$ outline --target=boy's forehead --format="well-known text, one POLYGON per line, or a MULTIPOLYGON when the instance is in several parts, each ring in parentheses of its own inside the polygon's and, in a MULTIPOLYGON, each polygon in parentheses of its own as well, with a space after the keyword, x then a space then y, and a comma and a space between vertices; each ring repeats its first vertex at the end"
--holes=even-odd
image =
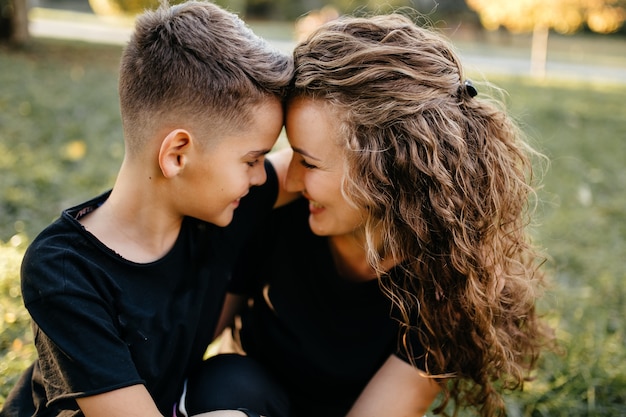
POLYGON ((277 98, 256 103, 237 110, 237 114, 232 114, 228 117, 222 117, 215 115, 204 123, 198 123, 196 118, 190 119, 190 123, 195 123, 197 128, 196 132, 202 137, 204 142, 211 148, 219 146, 230 147, 242 155, 261 157, 271 151, 283 127, 283 121, 282 102, 277 98))

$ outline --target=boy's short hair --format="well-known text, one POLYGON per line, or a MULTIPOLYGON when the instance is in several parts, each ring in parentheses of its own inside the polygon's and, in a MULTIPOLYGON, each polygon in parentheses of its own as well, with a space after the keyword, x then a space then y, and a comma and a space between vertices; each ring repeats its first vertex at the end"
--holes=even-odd
POLYGON ((154 127, 166 124, 187 123, 224 131, 245 125, 249 119, 248 109, 268 97, 283 97, 292 75, 293 66, 291 57, 276 50, 255 34, 235 15, 209 2, 190 1, 171 7, 165 2, 155 11, 148 11, 137 17, 135 30, 123 54, 120 67, 119 89, 121 113, 128 150, 135 153, 154 131, 154 127))

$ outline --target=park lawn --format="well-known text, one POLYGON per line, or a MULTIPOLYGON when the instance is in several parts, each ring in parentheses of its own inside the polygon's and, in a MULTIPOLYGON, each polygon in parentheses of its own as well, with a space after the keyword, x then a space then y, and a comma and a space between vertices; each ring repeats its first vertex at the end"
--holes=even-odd
MULTIPOLYGON (((527 384, 524 393, 506 396, 511 416, 626 416, 626 339, 624 321, 626 314, 625 266, 626 252, 626 223, 623 216, 626 202, 626 108, 623 104, 626 85, 595 84, 583 82, 538 81, 525 78, 499 78, 489 79, 508 92, 507 103, 537 148, 550 158, 550 166, 540 166, 543 187, 540 191, 537 218, 532 231, 538 245, 544 248, 549 258, 545 266, 551 286, 539 307, 554 327, 562 349, 560 354, 545 354, 534 381, 527 384)), ((22 369, 29 364, 34 355, 27 315, 22 306, 19 291, 19 262, 27 243, 64 208, 96 195, 111 186, 123 155, 123 146, 117 98, 117 68, 121 47, 37 39, 28 49, 19 51, 0 49, 0 216, 0 336, 0 405, 22 369)))
POLYGON ((626 199, 626 111, 621 97, 626 91, 626 85, 594 85, 583 83, 535 83, 528 80, 513 79, 500 82, 510 93, 511 109, 525 125, 525 129, 536 141, 536 145, 551 159, 543 179, 544 188, 540 191, 537 222, 533 230, 537 243, 543 247, 549 256, 546 268, 552 286, 541 306, 554 327, 562 349, 562 356, 546 355, 535 381, 528 384, 528 395, 512 397, 511 411, 520 407, 520 412, 511 415, 540 416, 626 416, 626 329, 624 325, 626 314, 626 290, 623 283, 626 278, 626 224, 624 210, 626 199))

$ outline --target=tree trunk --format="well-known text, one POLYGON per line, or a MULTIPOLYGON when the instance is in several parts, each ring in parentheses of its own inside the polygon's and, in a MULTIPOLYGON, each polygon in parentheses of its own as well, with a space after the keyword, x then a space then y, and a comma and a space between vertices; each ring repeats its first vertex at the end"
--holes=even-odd
POLYGON ((28 11, 27 0, 13 0, 14 9, 13 20, 13 28, 11 40, 15 44, 22 45, 26 43, 29 39, 28 16, 28 11))
POLYGON ((8 41, 16 45, 23 45, 29 40, 28 19, 28 11, 27 0, 0 0, 0 40, 8 41))
POLYGON ((11 34, 12 28, 12 9, 11 5, 10 0, 0 0, 0 41, 5 41, 11 38, 11 34))
POLYGON ((547 50, 549 30, 546 26, 537 24, 534 28, 532 37, 531 56, 531 75, 540 78, 545 78, 546 74, 547 56, 547 50))

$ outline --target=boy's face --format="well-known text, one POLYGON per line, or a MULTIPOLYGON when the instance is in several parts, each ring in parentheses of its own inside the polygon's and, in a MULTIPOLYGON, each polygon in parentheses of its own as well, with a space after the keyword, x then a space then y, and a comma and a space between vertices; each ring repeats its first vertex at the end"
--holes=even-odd
POLYGON ((217 143, 210 145, 203 151, 199 151, 190 162, 194 165, 189 167, 186 198, 178 203, 182 205, 183 214, 222 226, 228 225, 232 221, 234 210, 238 207, 240 199, 248 193, 251 186, 260 185, 266 181, 264 162, 265 154, 271 150, 282 128, 283 122, 282 106, 279 100, 271 98, 251 109, 251 123, 218 139, 217 143))

